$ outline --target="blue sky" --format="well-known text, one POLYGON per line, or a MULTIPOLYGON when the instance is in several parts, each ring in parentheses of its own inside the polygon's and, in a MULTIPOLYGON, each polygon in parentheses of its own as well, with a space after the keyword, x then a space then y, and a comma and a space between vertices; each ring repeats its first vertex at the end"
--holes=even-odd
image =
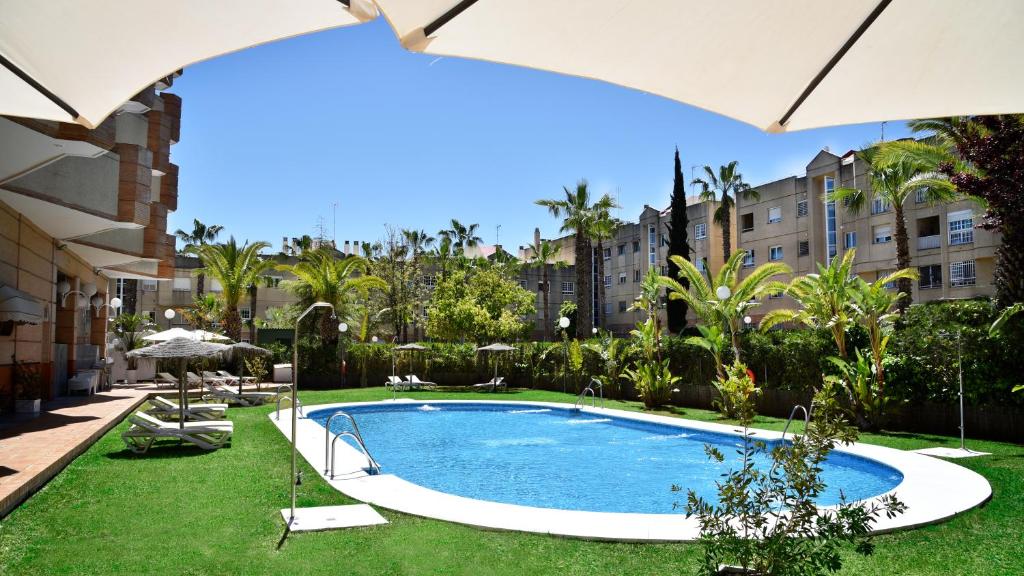
MULTIPOLYGON (((384 21, 325 32, 254 48, 189 67, 171 90, 183 97, 181 140, 172 150, 172 160, 181 166, 178 210, 170 218, 169 229, 191 228, 192 218, 223 226, 240 240, 267 240, 277 249, 282 237, 313 233, 321 217, 329 236, 335 232, 331 206, 337 202, 337 241, 380 239, 387 225, 436 231, 454 217, 465 223, 479 223, 484 242, 494 243, 498 224, 501 243, 509 248, 532 241, 532 229, 539 225, 544 237, 557 237, 559 224, 532 201, 562 195, 561 188, 587 177, 593 191, 618 195, 621 219, 635 219, 644 204, 667 205, 672 184, 673 150, 678 145, 687 179, 692 165, 720 165, 736 159, 747 182, 754 185, 798 173, 823 146, 842 153, 880 138, 880 123, 771 135, 736 121, 669 100, 604 83, 502 65, 409 53, 402 50, 384 21)), ((908 135, 903 122, 886 124, 886 139, 908 135)))

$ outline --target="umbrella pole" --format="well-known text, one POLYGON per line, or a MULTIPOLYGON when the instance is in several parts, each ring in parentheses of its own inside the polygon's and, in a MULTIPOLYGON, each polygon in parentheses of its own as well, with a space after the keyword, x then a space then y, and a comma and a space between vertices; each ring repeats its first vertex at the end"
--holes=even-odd
POLYGON ((184 427, 185 402, 187 397, 186 386, 187 388, 187 361, 182 357, 179 361, 179 429, 183 429, 184 427))

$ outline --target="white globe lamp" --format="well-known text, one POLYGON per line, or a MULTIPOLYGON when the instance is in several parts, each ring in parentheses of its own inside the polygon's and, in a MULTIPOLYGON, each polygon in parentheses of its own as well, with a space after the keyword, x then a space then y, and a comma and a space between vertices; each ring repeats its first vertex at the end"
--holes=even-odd
POLYGON ((338 324, 338 329, 340 333, 345 333, 348 331, 348 327, 347 323, 343 322, 342 322, 338 324))
POLYGON ((564 329, 569 327, 570 323, 570 322, 569 318, 563 316, 559 318, 558 323, 560 327, 564 329))
POLYGON ((725 300, 729 298, 732 294, 731 289, 727 286, 724 285, 717 288, 715 293, 719 300, 725 300))

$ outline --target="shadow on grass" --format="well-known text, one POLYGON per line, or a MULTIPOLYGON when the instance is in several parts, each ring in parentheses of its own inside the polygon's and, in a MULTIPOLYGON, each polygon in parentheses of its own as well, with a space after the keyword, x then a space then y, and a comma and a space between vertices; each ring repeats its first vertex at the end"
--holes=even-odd
POLYGON ((959 441, 959 439, 947 436, 909 432, 901 432, 881 431, 874 434, 885 437, 922 441, 944 445, 948 444, 952 441, 959 441))
MULTIPOLYGON (((207 450, 188 444, 183 444, 173 440, 169 440, 161 443, 155 443, 144 453, 136 453, 126 448, 119 451, 106 453, 106 458, 114 460, 158 459, 169 458, 176 458, 200 456, 214 453, 217 450, 207 450)), ((220 450, 230 449, 230 443, 219 449, 220 450)))

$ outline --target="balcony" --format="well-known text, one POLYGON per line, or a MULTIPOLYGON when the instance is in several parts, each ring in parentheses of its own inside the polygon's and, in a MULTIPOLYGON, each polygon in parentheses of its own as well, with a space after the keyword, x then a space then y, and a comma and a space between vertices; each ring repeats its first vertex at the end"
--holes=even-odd
POLYGON ((940 248, 941 242, 941 235, 931 235, 929 236, 920 236, 917 240, 917 250, 922 250, 935 249, 940 248))

